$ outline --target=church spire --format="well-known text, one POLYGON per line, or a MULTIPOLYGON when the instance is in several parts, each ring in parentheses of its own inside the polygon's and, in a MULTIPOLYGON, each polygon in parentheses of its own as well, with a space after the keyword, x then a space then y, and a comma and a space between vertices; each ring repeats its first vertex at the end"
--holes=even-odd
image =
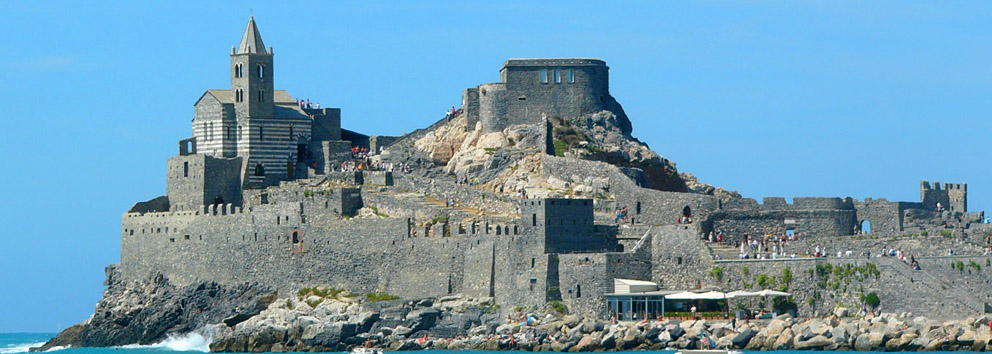
POLYGON ((242 38, 237 50, 237 54, 244 54, 248 53, 255 54, 266 54, 266 50, 258 29, 254 20, 253 15, 251 15, 242 38))

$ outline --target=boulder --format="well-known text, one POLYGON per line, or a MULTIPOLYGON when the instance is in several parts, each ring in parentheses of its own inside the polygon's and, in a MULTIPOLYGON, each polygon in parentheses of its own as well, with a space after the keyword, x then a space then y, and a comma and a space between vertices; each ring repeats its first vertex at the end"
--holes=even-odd
POLYGON ((843 318, 849 316, 849 309, 845 307, 836 307, 833 312, 834 315, 840 318, 843 318))
POLYGON ((563 318, 563 320, 564 324, 570 328, 574 328, 580 324, 582 319, 580 316, 576 315, 568 315, 563 318))
POLYGON ((743 348, 747 346, 747 345, 756 334, 756 331, 748 327, 744 329, 739 333, 732 339, 732 344, 737 348, 743 348))
POLYGON ((791 328, 786 328, 775 337, 774 336, 775 340, 770 349, 773 350, 787 350, 792 349, 792 343, 794 336, 793 336, 791 328))
POLYGON ((611 333, 605 336, 604 336, 600 342, 600 347, 608 350, 616 347, 617 343, 616 333, 611 333))
MULTIPOLYGON (((348 338, 352 337, 357 333, 358 325, 353 323, 344 323, 338 322, 336 323, 320 323, 306 327, 301 337, 301 341, 308 346, 334 348, 339 343, 343 342, 348 338)), ((281 340, 268 343, 283 342, 281 340)))
MULTIPOLYGON (((674 326, 671 328, 669 328, 667 332, 668 332, 671 338, 671 340, 676 340, 683 336, 686 332, 681 326, 674 326)), ((748 340, 750 340, 750 337, 748 337, 748 340)), ((750 335, 753 336, 753 333, 750 335)))
POLYGON ((822 349, 834 343, 831 339, 825 336, 821 335, 817 335, 812 338, 805 341, 801 341, 797 343, 795 349, 798 350, 809 350, 822 349))
POLYGON ((662 332, 662 327, 658 326, 650 326, 643 332, 643 336, 652 340, 658 338, 658 337, 662 332))

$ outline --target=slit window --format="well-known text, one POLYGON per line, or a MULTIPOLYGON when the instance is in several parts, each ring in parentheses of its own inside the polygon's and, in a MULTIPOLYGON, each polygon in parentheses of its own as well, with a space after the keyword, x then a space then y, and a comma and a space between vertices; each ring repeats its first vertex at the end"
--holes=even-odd
POLYGON ((189 163, 190 162, 186 161, 184 163, 184 177, 188 177, 189 173, 189 163))

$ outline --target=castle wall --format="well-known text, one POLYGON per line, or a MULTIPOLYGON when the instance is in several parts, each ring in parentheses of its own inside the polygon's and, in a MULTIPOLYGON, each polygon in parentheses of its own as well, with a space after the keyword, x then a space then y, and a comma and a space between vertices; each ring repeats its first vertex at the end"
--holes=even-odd
POLYGON ((463 91, 462 107, 463 113, 466 118, 466 131, 474 130, 479 120, 479 88, 468 88, 463 91))
POLYGON ((703 221, 708 213, 719 208, 720 203, 718 198, 706 195, 688 193, 666 192, 642 188, 638 186, 615 166, 601 162, 571 159, 547 155, 543 155, 542 160, 542 167, 545 172, 564 180, 581 180, 585 177, 607 178, 609 182, 608 190, 616 195, 616 207, 628 207, 629 214, 633 216, 637 222, 652 224, 673 224, 682 214, 684 207, 689 206, 695 219, 703 221))
POLYGON ((651 246, 652 276, 651 281, 658 283, 662 289, 694 289, 702 284, 703 277, 712 267, 712 257, 706 245, 699 239, 697 229, 688 225, 671 225, 656 227, 651 230, 651 246))
POLYGON ((176 156, 169 159, 167 165, 167 193, 170 203, 177 210, 196 210, 203 205, 219 203, 232 203, 240 206, 242 202, 241 181, 242 158, 217 158, 203 154, 192 154, 194 155, 176 156))
POLYGON ((723 232, 725 236, 735 239, 748 235, 760 237, 766 234, 777 236, 785 234, 790 230, 805 237, 848 235, 852 233, 855 222, 854 210, 744 210, 721 210, 713 212, 709 215, 707 228, 713 232, 723 232))
POLYGON ((305 112, 313 116, 312 125, 312 141, 336 141, 341 140, 341 110, 338 108, 322 108, 320 109, 305 109, 305 112))

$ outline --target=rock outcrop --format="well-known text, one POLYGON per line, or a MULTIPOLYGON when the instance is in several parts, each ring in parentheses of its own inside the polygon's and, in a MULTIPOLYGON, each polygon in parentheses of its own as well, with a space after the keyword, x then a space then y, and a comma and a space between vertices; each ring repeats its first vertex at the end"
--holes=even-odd
POLYGON ((44 350, 57 346, 88 347, 102 347, 132 344, 152 344, 162 341, 170 334, 190 333, 213 324, 235 325, 260 313, 277 297, 271 290, 251 284, 244 284, 233 287, 225 287, 212 282, 179 287, 174 286, 161 276, 153 276, 143 282, 131 283, 123 282, 115 264, 106 268, 107 279, 105 283, 107 287, 92 316, 84 322, 67 328, 39 349, 44 350))

